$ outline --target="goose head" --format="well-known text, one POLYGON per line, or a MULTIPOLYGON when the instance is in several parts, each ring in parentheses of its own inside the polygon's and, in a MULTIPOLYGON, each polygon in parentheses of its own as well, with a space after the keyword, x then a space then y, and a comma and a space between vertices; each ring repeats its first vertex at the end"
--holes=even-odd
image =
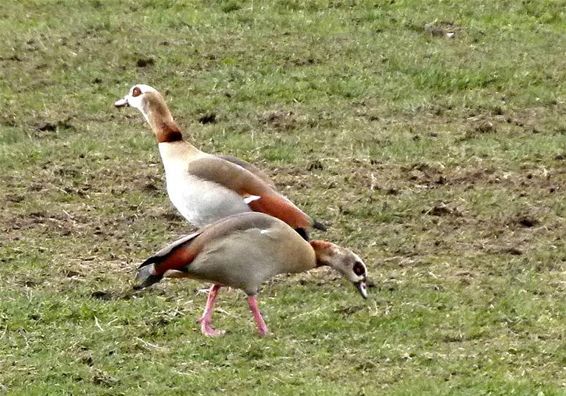
POLYGON ((330 266, 339 272, 355 286, 364 299, 368 298, 367 283, 367 268, 365 264, 359 256, 350 250, 326 241, 314 240, 311 245, 315 251, 318 266, 330 266))

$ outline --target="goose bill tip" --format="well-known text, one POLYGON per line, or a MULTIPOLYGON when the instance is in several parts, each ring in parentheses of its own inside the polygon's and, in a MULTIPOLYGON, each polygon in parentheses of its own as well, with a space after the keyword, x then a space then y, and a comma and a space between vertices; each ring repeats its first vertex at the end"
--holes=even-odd
POLYGON ((355 285, 359 292, 361 296, 365 299, 369 298, 368 297, 368 294, 366 282, 362 281, 355 283, 355 285))
POLYGON ((125 107, 129 105, 127 99, 123 98, 118 100, 114 103, 115 108, 116 107, 125 107))

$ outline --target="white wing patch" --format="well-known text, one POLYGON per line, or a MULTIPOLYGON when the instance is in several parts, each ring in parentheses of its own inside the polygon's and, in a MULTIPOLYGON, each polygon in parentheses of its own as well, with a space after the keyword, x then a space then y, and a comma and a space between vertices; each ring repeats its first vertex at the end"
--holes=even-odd
POLYGON ((275 229, 271 228, 266 228, 268 229, 260 229, 260 234, 263 238, 267 238, 271 240, 279 240, 277 239, 281 236, 280 235, 275 229))
POLYGON ((244 198, 244 203, 247 204, 248 204, 254 201, 261 199, 261 197, 259 196, 254 195, 250 195, 244 198))

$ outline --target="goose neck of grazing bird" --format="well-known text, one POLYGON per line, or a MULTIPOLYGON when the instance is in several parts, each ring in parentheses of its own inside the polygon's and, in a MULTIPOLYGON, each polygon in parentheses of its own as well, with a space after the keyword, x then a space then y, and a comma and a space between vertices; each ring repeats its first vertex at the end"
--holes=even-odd
POLYGON ((332 266, 331 256, 333 255, 333 245, 332 243, 320 240, 311 240, 310 243, 311 246, 315 252, 316 260, 316 267, 327 266, 332 266))
POLYGON ((145 95, 142 112, 152 129, 156 137, 158 143, 166 143, 179 141, 183 140, 182 134, 178 126, 174 120, 167 106, 162 97, 155 93, 151 92, 145 95))

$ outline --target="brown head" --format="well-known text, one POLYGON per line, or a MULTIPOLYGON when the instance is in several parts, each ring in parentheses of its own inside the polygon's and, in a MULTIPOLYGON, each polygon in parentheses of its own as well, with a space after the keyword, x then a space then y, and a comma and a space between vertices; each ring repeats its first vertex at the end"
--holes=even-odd
POLYGON ((364 299, 368 297, 366 281, 367 281, 367 267, 358 255, 354 253, 350 250, 339 246, 329 242, 318 240, 314 240, 310 242, 316 254, 317 266, 329 266, 335 269, 356 286, 356 287, 364 299))
POLYGON ((169 110, 162 96, 157 90, 150 86, 143 84, 137 84, 132 87, 129 92, 124 98, 118 100, 113 104, 117 107, 133 107, 139 110, 150 125, 157 138, 158 142, 172 142, 182 140, 182 135, 169 110))

